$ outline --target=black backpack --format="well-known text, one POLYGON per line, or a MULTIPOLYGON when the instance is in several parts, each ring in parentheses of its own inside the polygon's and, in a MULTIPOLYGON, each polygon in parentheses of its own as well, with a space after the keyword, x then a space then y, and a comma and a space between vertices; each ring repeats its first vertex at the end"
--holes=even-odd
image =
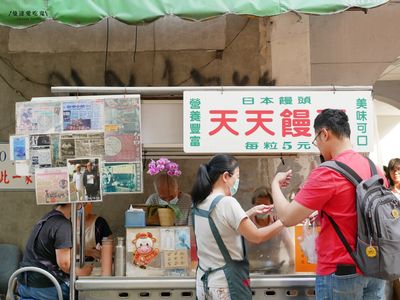
POLYGON ((363 181, 355 171, 342 162, 336 161, 327 161, 320 165, 326 167, 336 170, 356 186, 356 204, 358 227, 356 242, 356 248, 352 249, 332 217, 323 212, 322 214, 327 216, 348 252, 363 273, 367 276, 388 280, 392 280, 400 277, 400 201, 390 190, 383 185, 383 180, 378 174, 375 164, 368 158, 371 171, 371 177, 363 181))

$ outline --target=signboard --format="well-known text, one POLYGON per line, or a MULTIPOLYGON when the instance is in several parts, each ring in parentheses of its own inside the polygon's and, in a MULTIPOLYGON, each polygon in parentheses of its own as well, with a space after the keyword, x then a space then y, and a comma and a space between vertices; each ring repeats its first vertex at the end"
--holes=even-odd
POLYGON ((34 190, 35 186, 33 176, 20 176, 16 175, 15 168, 15 164, 10 159, 10 148, 9 144, 0 144, 0 190, 34 190))
POLYGON ((278 91, 189 91, 184 93, 184 152, 189 153, 214 153, 219 152, 242 153, 319 153, 318 148, 311 144, 315 136, 313 125, 314 119, 321 110, 328 108, 340 109, 345 111, 349 118, 351 132, 351 140, 355 151, 368 152, 372 151, 373 135, 373 108, 371 91, 366 90, 350 91, 317 91, 305 90, 301 91, 287 90, 278 91))

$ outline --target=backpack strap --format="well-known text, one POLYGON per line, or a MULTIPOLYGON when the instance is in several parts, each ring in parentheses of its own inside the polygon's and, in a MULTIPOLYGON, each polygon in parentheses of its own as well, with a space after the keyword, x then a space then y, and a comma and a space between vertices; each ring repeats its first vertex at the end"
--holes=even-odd
POLYGON ((369 163, 371 172, 371 176, 378 175, 377 169, 375 164, 368 156, 367 159, 369 163))
POLYGON ((357 266, 361 269, 357 260, 355 252, 351 247, 343 234, 340 229, 336 222, 334 221, 332 217, 322 210, 321 211, 322 216, 325 215, 326 215, 329 220, 334 228, 339 238, 345 247, 347 251, 357 266))
POLYGON ((357 186, 362 180, 360 176, 351 168, 345 164, 341 162, 333 160, 332 160, 324 162, 319 166, 322 167, 326 167, 332 169, 336 171, 342 175, 347 179, 355 186, 357 186))
MULTIPOLYGON (((332 169, 338 172, 356 186, 360 183, 361 183, 362 179, 354 170, 344 163, 339 161, 332 160, 324 162, 319 166, 322 167, 327 167, 332 169)), ((371 177, 378 174, 376 166, 373 162, 372 160, 367 157, 371 172, 371 177)))

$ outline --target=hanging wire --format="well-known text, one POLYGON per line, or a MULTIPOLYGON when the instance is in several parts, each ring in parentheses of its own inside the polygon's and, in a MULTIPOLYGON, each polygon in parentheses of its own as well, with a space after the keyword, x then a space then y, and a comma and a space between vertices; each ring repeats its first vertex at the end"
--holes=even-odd
POLYGON ((107 17, 106 24, 106 42, 105 57, 104 74, 104 80, 106 80, 106 75, 108 60, 109 42, 109 20, 107 17))
POLYGON ((135 37, 134 50, 133 61, 136 62, 137 45, 138 37, 138 26, 135 26, 135 37))

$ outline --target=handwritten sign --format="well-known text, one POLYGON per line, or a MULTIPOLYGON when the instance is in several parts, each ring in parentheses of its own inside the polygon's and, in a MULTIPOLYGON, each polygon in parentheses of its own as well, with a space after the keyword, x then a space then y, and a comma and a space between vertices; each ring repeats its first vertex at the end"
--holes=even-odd
POLYGON ((370 152, 372 147, 373 123, 374 123, 371 91, 367 90, 361 91, 283 91, 226 91, 222 93, 217 91, 189 91, 184 93, 184 151, 188 153, 214 153, 219 152, 242 153, 319 153, 318 148, 312 144, 315 135, 313 127, 314 120, 320 111, 327 108, 340 109, 345 111, 349 118, 353 148, 360 152, 370 152))
POLYGON ((10 160, 10 148, 9 144, 0 144, 0 190, 34 190, 35 186, 33 176, 20 176, 16 175, 14 162, 10 160))

